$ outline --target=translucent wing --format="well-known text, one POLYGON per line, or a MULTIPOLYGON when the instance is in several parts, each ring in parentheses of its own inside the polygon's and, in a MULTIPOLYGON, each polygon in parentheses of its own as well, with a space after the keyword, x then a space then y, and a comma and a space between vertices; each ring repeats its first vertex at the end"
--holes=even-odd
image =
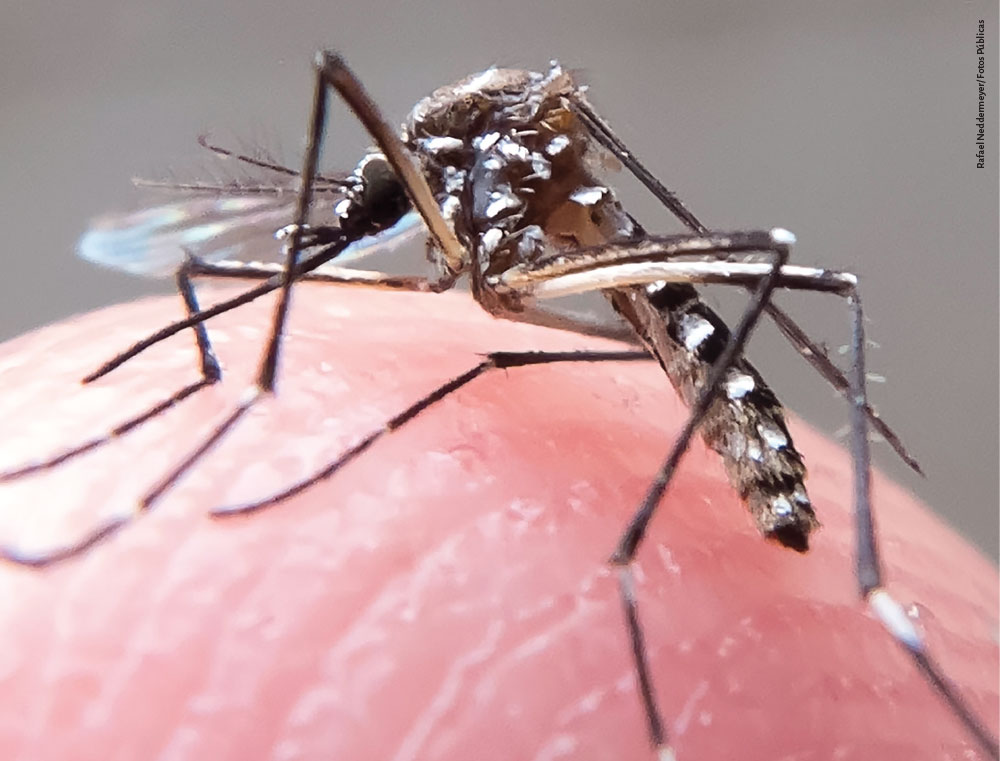
MULTIPOLYGON (((282 254, 281 244, 274 238, 275 232, 292 222, 296 197, 295 190, 279 188, 252 189, 236 186, 208 192, 177 191, 179 197, 170 202, 129 213, 107 215, 96 219, 78 242, 77 251, 82 258, 100 265, 139 275, 157 277, 172 275, 183 262, 187 252, 206 261, 235 260, 279 260, 282 254)), ((360 239, 337 258, 337 262, 366 255, 389 241, 395 243, 417 236, 423 229, 418 217, 411 213, 390 229, 375 236, 360 239)), ((339 188, 317 188, 310 221, 314 225, 336 225, 333 207, 340 195, 339 188)))

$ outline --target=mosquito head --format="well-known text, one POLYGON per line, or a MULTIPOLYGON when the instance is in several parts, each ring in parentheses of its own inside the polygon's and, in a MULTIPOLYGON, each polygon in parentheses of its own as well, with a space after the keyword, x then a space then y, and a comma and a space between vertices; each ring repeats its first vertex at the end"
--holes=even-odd
POLYGON ((370 152, 361 160, 352 174, 344 183, 345 197, 334 207, 343 227, 358 231, 366 235, 379 232, 393 226, 410 210, 411 204, 402 185, 385 156, 378 152, 370 152))

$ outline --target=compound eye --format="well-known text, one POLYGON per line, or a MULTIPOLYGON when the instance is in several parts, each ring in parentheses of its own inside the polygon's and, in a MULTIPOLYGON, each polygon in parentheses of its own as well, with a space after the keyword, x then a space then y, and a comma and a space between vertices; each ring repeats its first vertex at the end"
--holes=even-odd
POLYGON ((388 182, 397 183, 396 175, 384 154, 372 152, 368 154, 358 165, 356 172, 363 180, 366 185, 377 188, 388 182))

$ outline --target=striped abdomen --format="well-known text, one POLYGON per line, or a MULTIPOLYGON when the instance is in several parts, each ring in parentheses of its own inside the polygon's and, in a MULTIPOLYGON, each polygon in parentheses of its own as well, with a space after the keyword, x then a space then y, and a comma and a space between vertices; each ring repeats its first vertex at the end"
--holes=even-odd
MULTIPOLYGON (((701 425, 701 434, 707 445, 721 455, 730 481, 748 507, 762 535, 798 551, 807 550, 809 533, 819 525, 804 485, 806 470, 788 431, 780 403, 755 369, 742 357, 730 368, 717 397, 701 425)), ((694 287, 681 284, 653 284, 646 287, 635 286, 611 291, 607 294, 615 310, 631 324, 664 369, 676 390, 687 404, 692 405, 704 387, 710 369, 725 347, 730 334, 723 320, 700 300, 694 287)))

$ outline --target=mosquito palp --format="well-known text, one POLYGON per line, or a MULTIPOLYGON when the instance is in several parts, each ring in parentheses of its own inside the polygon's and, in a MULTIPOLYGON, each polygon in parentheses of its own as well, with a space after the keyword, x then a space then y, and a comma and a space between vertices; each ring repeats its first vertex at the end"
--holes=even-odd
MULTIPOLYGON (((216 153, 298 179, 297 193, 286 198, 247 193, 239 197, 213 196, 209 185, 187 200, 97 222, 80 244, 83 257, 120 269, 148 274, 179 268, 178 282, 189 316, 126 349, 84 380, 98 379, 167 336, 189 327, 195 329, 202 362, 202 385, 116 428, 124 434, 218 379, 203 321, 276 289, 280 294, 255 383, 223 421, 142 496, 141 507, 147 511, 214 448, 262 398, 274 392, 291 287, 297 280, 316 278, 357 286, 436 292, 466 277, 477 303, 496 317, 589 330, 585 323, 547 313, 538 302, 567 293, 601 291, 644 348, 645 354, 529 355, 494 354, 417 401, 332 463, 302 481, 252 503, 215 509, 217 515, 243 514, 273 506, 334 473, 385 435, 493 368, 557 362, 656 360, 692 412, 609 559, 618 572, 628 636, 651 742, 660 759, 675 755, 657 702, 631 567, 648 525, 696 431, 720 455, 729 478, 764 537, 803 553, 820 523, 807 492, 805 465, 786 425, 783 408, 758 371, 743 356, 744 347, 761 315, 768 314, 800 353, 849 402, 857 529, 857 580, 861 597, 980 746, 997 759, 997 742, 930 657, 917 630, 885 588, 870 505, 870 422, 915 470, 916 463, 867 403, 862 306, 854 274, 787 264, 794 237, 782 228, 724 233, 710 230, 640 163, 588 101, 572 76, 554 63, 546 73, 492 68, 435 91, 412 108, 400 133, 389 126, 357 78, 337 54, 319 55, 306 155, 300 172, 201 142, 216 153), (850 372, 845 376, 771 299, 776 288, 820 292, 845 299, 851 316, 850 372), (402 234, 406 219, 419 219, 426 234, 437 277, 400 277, 362 270, 320 270, 367 239, 370 247, 402 234), (331 89, 342 96, 377 145, 342 182, 320 175, 317 166, 331 89), (609 150, 691 231, 679 236, 650 236, 594 171, 600 152, 609 150), (700 300, 695 283, 733 283, 753 293, 734 331, 700 300), (190 281, 193 275, 264 280, 258 287, 210 309, 199 310, 190 281), (272 234, 283 229, 283 265, 235 263, 250 232, 272 234)), ((3 558, 28 565, 43 565, 80 554, 122 529, 128 522, 116 518, 72 544, 39 557, 0 547, 3 558)), ((6 471, 0 480, 36 473, 100 445, 100 441, 68 450, 36 466, 6 471)))

